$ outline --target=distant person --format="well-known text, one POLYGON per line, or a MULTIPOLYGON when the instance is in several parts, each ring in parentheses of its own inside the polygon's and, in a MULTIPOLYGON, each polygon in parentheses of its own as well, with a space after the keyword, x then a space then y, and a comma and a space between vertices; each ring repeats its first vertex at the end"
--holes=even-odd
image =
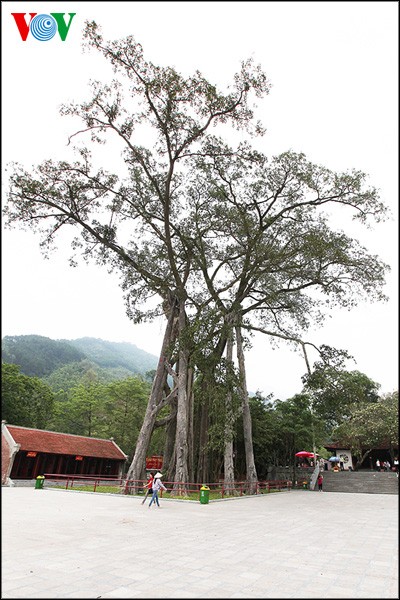
POLYGON ((391 465, 389 461, 385 461, 384 463, 384 467, 387 472, 390 471, 391 467, 391 465))
POLYGON ((142 504, 144 504, 149 494, 152 493, 152 487, 154 479, 154 475, 151 473, 150 472, 148 480, 144 485, 143 487, 147 489, 146 490, 145 496, 142 502, 142 504))
POLYGON ((341 472, 342 471, 344 471, 344 461, 343 457, 340 457, 340 461, 339 463, 341 472))
POLYGON ((376 462, 376 470, 379 471, 380 471, 381 467, 381 464, 379 459, 377 459, 376 462))
POLYGON ((163 484, 161 481, 162 474, 158 472, 158 473, 155 474, 154 479, 152 486, 153 495, 149 504, 149 508, 150 508, 153 502, 153 501, 158 504, 156 505, 160 508, 158 493, 159 490, 162 489, 166 490, 167 489, 163 484))
POLYGON ((322 473, 320 473, 317 480, 318 488, 319 491, 322 491, 323 481, 323 477, 322 473))
POLYGON ((399 461, 397 457, 395 458, 394 459, 394 464, 393 462, 394 468, 394 469, 398 474, 399 466, 399 461))

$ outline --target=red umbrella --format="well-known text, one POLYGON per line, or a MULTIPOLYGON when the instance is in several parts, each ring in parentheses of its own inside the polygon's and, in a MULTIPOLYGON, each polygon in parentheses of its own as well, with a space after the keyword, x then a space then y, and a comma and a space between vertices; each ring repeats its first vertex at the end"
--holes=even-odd
POLYGON ((295 454, 295 456, 300 457, 305 457, 307 458, 314 457, 314 453, 305 451, 300 451, 295 454))

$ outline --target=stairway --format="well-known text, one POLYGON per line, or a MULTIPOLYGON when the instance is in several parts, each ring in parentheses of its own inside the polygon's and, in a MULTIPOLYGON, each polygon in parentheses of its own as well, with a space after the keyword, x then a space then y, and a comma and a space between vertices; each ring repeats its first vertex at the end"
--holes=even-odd
MULTIPOLYGON (((360 471, 341 471, 337 472, 331 471, 324 471, 323 492, 340 492, 363 493, 390 494, 398 494, 399 490, 399 479, 394 472, 382 472, 366 470, 360 471)), ((315 491, 318 491, 318 486, 316 486, 315 491)))

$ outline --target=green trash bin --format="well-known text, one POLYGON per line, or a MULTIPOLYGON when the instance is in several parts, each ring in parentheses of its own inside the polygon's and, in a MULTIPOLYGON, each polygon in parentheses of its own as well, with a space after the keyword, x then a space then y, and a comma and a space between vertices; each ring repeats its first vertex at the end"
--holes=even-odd
POLYGON ((203 504, 208 504, 209 502, 209 493, 210 489, 208 486, 204 486, 204 484, 200 489, 200 503, 203 504))
POLYGON ((37 476, 35 485, 35 489, 43 489, 44 481, 45 477, 43 476, 37 476))

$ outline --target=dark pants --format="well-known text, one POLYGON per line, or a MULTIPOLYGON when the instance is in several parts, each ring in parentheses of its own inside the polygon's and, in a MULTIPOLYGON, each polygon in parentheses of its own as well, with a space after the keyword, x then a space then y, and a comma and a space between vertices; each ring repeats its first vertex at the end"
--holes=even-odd
POLYGON ((142 504, 144 504, 151 490, 148 488, 147 488, 145 496, 142 502, 142 504))

